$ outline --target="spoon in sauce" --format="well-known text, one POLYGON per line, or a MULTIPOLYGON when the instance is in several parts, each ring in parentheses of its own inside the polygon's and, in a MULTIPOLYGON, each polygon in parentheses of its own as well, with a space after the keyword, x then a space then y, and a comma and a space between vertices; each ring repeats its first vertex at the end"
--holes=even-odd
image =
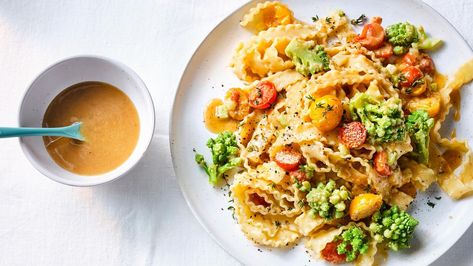
POLYGON ((81 134, 80 129, 82 124, 81 122, 77 122, 65 127, 47 128, 30 128, 22 127, 18 128, 0 127, 0 138, 18 137, 25 136, 57 136, 75 139, 77 140, 84 141, 85 139, 83 135, 81 134))

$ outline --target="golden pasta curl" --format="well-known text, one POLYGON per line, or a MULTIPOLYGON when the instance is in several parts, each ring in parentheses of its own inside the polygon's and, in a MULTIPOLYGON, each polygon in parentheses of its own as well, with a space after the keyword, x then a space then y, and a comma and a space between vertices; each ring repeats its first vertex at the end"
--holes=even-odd
POLYGON ((276 1, 266 1, 266 2, 257 4, 255 7, 251 8, 247 14, 245 15, 240 23, 241 26, 247 29, 256 34, 261 31, 266 30, 272 27, 283 25, 291 24, 296 22, 293 16, 293 13, 286 5, 276 1))

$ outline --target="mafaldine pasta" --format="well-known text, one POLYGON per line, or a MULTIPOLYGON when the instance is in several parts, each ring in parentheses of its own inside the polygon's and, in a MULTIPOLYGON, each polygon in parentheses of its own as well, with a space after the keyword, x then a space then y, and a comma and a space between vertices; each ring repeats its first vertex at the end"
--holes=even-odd
POLYGON ((297 20, 288 6, 278 2, 265 2, 257 5, 242 18, 241 25, 255 35, 237 45, 229 66, 243 83, 227 91, 223 100, 206 108, 206 124, 212 123, 212 131, 219 134, 207 142, 212 154, 212 162, 207 162, 202 154, 196 154, 196 161, 207 174, 212 185, 219 186, 224 179, 230 182, 235 211, 234 215, 247 238, 257 244, 275 248, 292 246, 302 241, 312 257, 334 263, 350 262, 359 265, 373 265, 378 250, 390 249, 394 252, 409 248, 418 222, 407 210, 418 192, 436 183, 453 199, 459 199, 473 192, 473 157, 467 143, 454 137, 446 138, 438 133, 449 112, 454 110, 458 119, 459 88, 473 79, 473 60, 467 63, 450 79, 438 73, 430 54, 443 42, 427 34, 423 27, 406 21, 387 26, 383 25, 382 18, 361 16, 350 20, 342 10, 337 10, 326 17, 313 17, 310 23, 297 20), (235 125, 235 131, 223 131, 218 123, 235 125))

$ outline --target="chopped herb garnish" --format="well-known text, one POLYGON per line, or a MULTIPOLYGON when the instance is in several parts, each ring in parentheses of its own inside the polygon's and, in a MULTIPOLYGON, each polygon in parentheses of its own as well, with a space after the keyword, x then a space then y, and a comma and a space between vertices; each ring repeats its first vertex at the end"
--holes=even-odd
POLYGON ((312 101, 316 101, 315 100, 311 95, 306 95, 306 98, 312 101))
POLYGON ((233 206, 229 206, 227 209, 227 210, 231 210, 232 212, 232 218, 235 219, 235 208, 233 206))
POLYGON ((367 20, 367 18, 365 14, 361 14, 357 19, 352 19, 351 22, 352 25, 363 25, 367 20))
POLYGON ((422 79, 418 79, 413 82, 411 87, 416 87, 416 86, 424 84, 424 80, 422 79))
POLYGON ((275 225, 276 227, 280 227, 281 223, 279 221, 275 221, 275 225))
POLYGON ((313 17, 312 16, 312 21, 315 22, 319 20, 319 16, 317 15, 313 17))
POLYGON ((299 208, 303 208, 305 203, 303 202, 305 201, 299 200, 297 203, 297 204, 299 208))
POLYGON ((431 207, 432 208, 434 208, 436 204, 432 202, 429 200, 427 203, 427 205, 431 207))
MULTIPOLYGON (((325 109, 322 114, 324 118, 325 116, 326 118, 327 113, 333 111, 334 106, 333 105, 329 105, 329 103, 325 109)), ((318 105, 317 103, 317 108, 319 108, 318 105)))
POLYGON ((439 200, 443 197, 439 196, 434 198, 437 200, 439 200))

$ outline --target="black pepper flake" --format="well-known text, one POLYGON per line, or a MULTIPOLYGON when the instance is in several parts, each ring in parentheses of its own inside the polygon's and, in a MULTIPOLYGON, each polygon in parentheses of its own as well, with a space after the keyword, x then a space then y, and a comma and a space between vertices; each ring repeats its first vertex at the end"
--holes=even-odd
POLYGON ((260 252, 263 252, 260 248, 256 249, 260 252))
POLYGON ((434 208, 436 204, 432 202, 429 200, 427 203, 427 205, 431 207, 432 208, 434 208))
POLYGON ((439 196, 434 198, 437 200, 439 200, 443 197, 439 196))

